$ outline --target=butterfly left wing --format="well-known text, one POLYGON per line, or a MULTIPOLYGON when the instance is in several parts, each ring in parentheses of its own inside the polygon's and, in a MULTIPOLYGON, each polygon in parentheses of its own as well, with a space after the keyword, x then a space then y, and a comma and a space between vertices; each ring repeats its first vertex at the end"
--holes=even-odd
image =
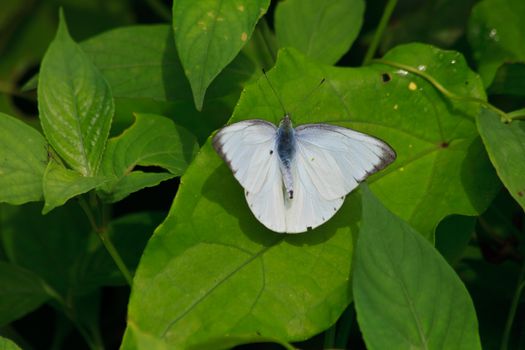
POLYGON ((285 232, 285 215, 282 185, 282 179, 277 152, 275 148, 276 128, 273 124, 263 120, 245 120, 226 126, 217 132, 213 139, 213 145, 217 152, 229 166, 235 177, 245 190, 245 196, 251 210, 257 219, 268 228, 277 232, 285 232))
POLYGON ((382 169, 392 162, 396 156, 391 147, 384 142, 371 136, 346 128, 325 124, 310 124, 296 127, 296 135, 297 145, 293 168, 294 186, 294 198, 286 202, 286 226, 289 233, 303 232, 310 228, 315 228, 328 220, 337 212, 344 202, 344 197, 370 175, 382 169))

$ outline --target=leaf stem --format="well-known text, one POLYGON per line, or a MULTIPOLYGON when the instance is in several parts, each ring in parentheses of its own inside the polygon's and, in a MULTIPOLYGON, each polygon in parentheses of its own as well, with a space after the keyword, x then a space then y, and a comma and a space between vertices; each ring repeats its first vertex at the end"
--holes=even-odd
MULTIPOLYGON (((109 238, 108 234, 107 226, 105 222, 101 226, 97 225, 96 221, 95 216, 91 207, 84 197, 79 197, 79 203, 88 218, 93 230, 97 235, 101 241, 105 248, 112 258, 117 267, 118 268, 130 287, 132 286, 132 276, 115 247, 109 238)), ((101 207, 101 215, 104 221, 106 220, 105 209, 101 207)), ((99 207, 101 205, 96 205, 99 207)))
POLYGON ((450 99, 466 102, 471 102, 479 104, 489 110, 490 110, 500 116, 502 122, 509 123, 512 121, 508 114, 484 100, 480 98, 474 97, 457 95, 446 88, 433 77, 427 73, 418 69, 414 67, 391 61, 382 59, 376 59, 372 61, 379 63, 387 65, 404 70, 419 76, 423 78, 433 85, 437 90, 450 99))
POLYGON ((520 299, 522 292, 525 288, 525 258, 524 260, 518 280, 517 284, 511 304, 504 330, 501 343, 500 350, 507 350, 513 322, 520 299))
POLYGON ((507 113, 507 115, 510 119, 515 120, 521 120, 525 119, 525 108, 523 108, 521 109, 507 113))
POLYGON ((363 65, 369 64, 373 58, 379 45, 381 39, 391 16, 397 4, 397 0, 389 0, 386 5, 379 23, 371 43, 366 53, 363 61, 363 65))

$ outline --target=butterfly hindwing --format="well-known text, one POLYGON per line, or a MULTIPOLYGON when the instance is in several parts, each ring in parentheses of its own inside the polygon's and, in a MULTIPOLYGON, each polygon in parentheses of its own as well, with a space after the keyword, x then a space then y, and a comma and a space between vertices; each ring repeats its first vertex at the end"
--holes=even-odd
POLYGON ((392 162, 396 156, 391 147, 384 142, 376 138, 347 128, 326 124, 309 124, 296 127, 297 153, 297 167, 302 170, 298 173, 301 178, 310 177, 316 189, 324 199, 331 200, 346 195, 359 185, 358 184, 372 174, 382 169, 392 162))

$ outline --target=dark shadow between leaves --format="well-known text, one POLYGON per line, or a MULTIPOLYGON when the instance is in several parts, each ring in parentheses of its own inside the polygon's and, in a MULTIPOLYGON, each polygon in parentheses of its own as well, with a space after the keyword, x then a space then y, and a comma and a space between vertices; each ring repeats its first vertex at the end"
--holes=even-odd
POLYGON ((285 240, 287 243, 299 246, 304 245, 315 245, 324 243, 328 240, 340 229, 348 226, 352 232, 357 232, 357 224, 361 218, 361 200, 359 195, 353 194, 347 198, 341 209, 327 222, 313 230, 297 234, 288 234, 276 233, 264 227, 264 225, 258 221, 250 210, 244 196, 243 189, 233 176, 229 168, 223 164, 216 168, 206 181, 203 187, 203 194, 207 199, 220 205, 227 214, 236 218, 242 232, 248 236, 252 241, 259 243, 265 246, 275 245, 277 241, 285 240))
POLYGON ((466 156, 462 164, 461 171, 461 182, 471 204, 476 211, 481 213, 486 210, 486 203, 489 203, 497 194, 501 186, 501 184, 488 158, 480 137, 478 135, 471 143, 468 147, 466 156), (489 200, 480 200, 480 197, 485 197, 489 200))

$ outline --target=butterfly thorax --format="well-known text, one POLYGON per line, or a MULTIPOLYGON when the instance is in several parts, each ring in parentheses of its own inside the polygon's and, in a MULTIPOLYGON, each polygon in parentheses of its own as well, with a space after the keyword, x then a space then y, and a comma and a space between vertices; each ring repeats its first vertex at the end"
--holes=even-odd
POLYGON ((280 162, 280 167, 283 179, 283 184, 289 199, 293 199, 293 179, 291 169, 292 162, 296 151, 295 147, 296 143, 295 138, 295 131, 288 115, 285 116, 280 123, 277 132, 277 152, 280 162))

